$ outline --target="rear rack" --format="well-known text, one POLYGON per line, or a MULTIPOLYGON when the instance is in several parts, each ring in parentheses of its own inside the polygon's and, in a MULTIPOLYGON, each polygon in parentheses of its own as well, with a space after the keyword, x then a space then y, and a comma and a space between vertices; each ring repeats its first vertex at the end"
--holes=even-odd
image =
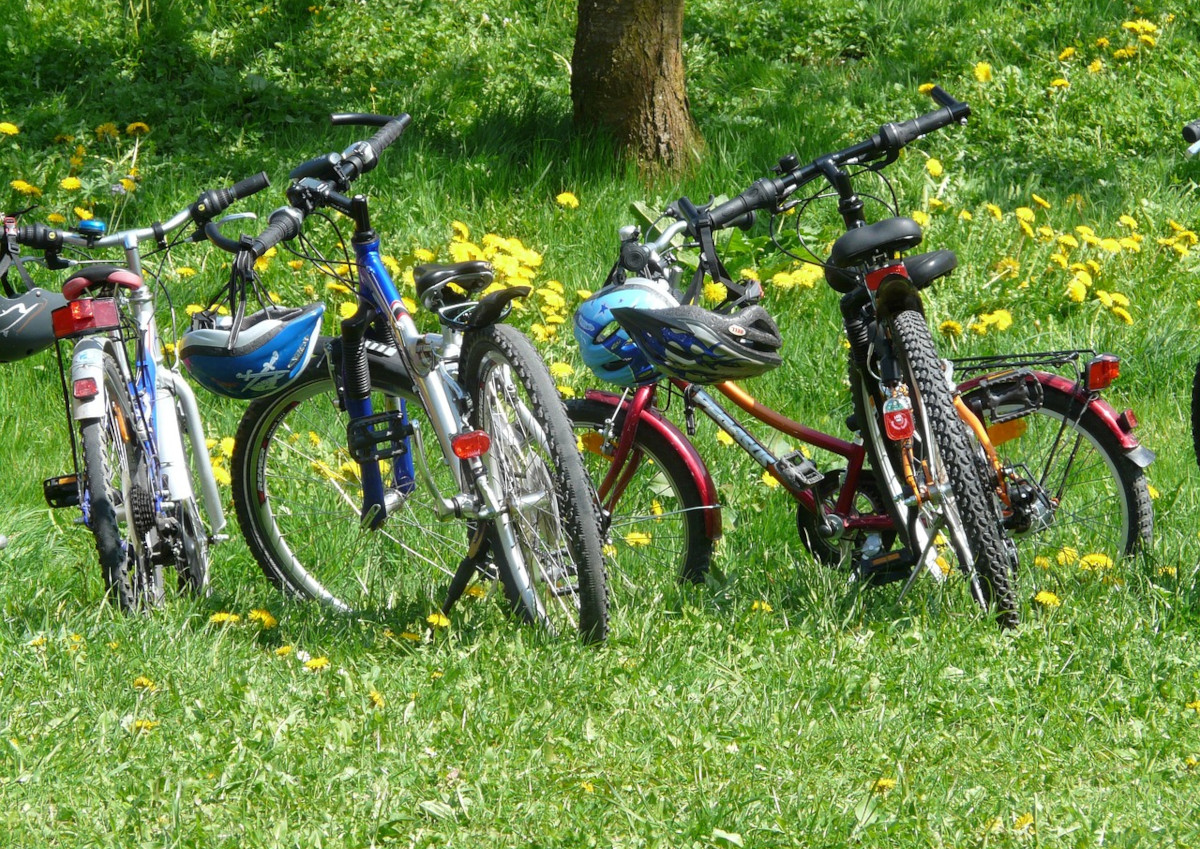
POLYGON ((1086 355, 1090 358, 1096 356, 1096 352, 1088 349, 1039 352, 973 357, 951 358, 956 373, 968 375, 973 373, 1023 367, 1057 367, 1077 362, 1086 355))

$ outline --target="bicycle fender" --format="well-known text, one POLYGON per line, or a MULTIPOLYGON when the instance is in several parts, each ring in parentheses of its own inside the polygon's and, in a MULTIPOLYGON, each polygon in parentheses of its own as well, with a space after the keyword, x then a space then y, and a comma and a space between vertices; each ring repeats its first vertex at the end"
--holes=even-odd
MULTIPOLYGON (((668 419, 655 409, 648 408, 643 411, 641 425, 650 427, 663 437, 683 460, 690 473, 705 509, 703 513, 706 538, 713 540, 720 539, 722 532, 722 523, 716 487, 703 459, 687 437, 668 419)), ((616 408, 620 406, 621 396, 599 390, 586 390, 585 397, 589 400, 597 401, 616 408)))
POLYGON ((81 398, 72 397, 72 416, 75 421, 102 418, 107 408, 107 400, 105 392, 103 363, 106 345, 102 339, 84 338, 76 344, 72 356, 70 368, 70 386, 72 387, 80 380, 90 379, 94 381, 97 391, 95 395, 81 398))
MULTIPOLYGON (((1143 446, 1132 432, 1136 422, 1130 410, 1119 414, 1104 398, 1097 396, 1089 397, 1078 382, 1054 373, 1032 370, 1030 374, 1041 384, 1050 386, 1071 396, 1097 416, 1111 432, 1129 459, 1142 469, 1148 467, 1156 457, 1155 452, 1143 446)), ((961 392, 969 391, 989 375, 982 375, 964 382, 958 387, 961 392)))

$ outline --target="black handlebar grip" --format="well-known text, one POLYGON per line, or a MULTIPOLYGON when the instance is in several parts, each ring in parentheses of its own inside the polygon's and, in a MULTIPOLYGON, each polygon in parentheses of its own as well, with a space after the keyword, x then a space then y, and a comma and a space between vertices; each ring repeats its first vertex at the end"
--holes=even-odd
POLYGON ((1200 119, 1186 124, 1183 128, 1183 139, 1190 144, 1200 141, 1200 119))
POLYGON ((281 242, 289 240, 299 235, 304 218, 304 214, 299 210, 293 207, 281 207, 270 214, 268 227, 259 236, 255 238, 246 252, 252 255, 255 260, 266 254, 268 250, 281 242))
POLYGON ((378 163, 380 154, 400 137, 411 122, 411 115, 403 114, 385 123, 372 138, 353 144, 343 155, 342 169, 346 179, 352 180, 372 170, 378 163))
POLYGON ((207 190, 201 194, 192 208, 192 218, 198 222, 206 222, 216 217, 235 201, 249 196, 268 187, 270 183, 266 172, 260 172, 249 178, 245 179, 226 189, 207 190))
POLYGON ((50 228, 40 222, 30 225, 21 225, 17 228, 16 237, 18 244, 40 250, 57 251, 63 246, 61 231, 50 228))
POLYGON ((731 226, 738 226, 744 229, 753 224, 753 211, 761 209, 772 209, 779 200, 784 188, 782 181, 764 178, 757 181, 736 197, 710 210, 709 217, 714 229, 722 229, 731 226), (746 216, 751 216, 749 221, 744 220, 746 216))
POLYGON ((920 136, 926 135, 951 124, 965 121, 972 113, 969 105, 956 99, 938 86, 933 86, 929 93, 931 97, 944 107, 904 122, 886 124, 879 130, 885 150, 897 150, 905 146, 920 136))

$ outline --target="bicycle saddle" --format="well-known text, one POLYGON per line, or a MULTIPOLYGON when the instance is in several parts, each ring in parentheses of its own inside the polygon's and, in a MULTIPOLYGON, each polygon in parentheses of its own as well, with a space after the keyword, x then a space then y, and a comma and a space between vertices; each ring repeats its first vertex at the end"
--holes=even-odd
POLYGON ((905 217, 894 217, 852 230, 838 238, 831 249, 830 262, 837 267, 846 268, 859 265, 879 254, 891 255, 913 249, 921 242, 923 235, 921 228, 913 219, 905 217))
POLYGON ((62 292, 65 299, 69 301, 76 300, 89 291, 109 287, 122 287, 132 290, 140 288, 143 284, 141 277, 125 268, 103 265, 87 267, 77 272, 63 285, 62 292))
POLYGON ((468 300, 468 296, 487 287, 492 282, 494 275, 492 267, 489 262, 476 260, 449 264, 429 264, 417 266, 413 269, 416 294, 427 309, 434 310, 441 306, 462 303, 468 300), (459 291, 448 287, 453 283, 459 291))

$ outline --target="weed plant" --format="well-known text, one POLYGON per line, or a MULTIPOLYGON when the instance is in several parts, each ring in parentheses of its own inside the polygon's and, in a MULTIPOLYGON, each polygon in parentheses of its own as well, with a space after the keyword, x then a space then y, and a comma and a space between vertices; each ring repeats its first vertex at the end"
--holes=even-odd
MULTIPOLYGON (((1200 840, 1200 663, 1197 646, 1198 506, 1186 411, 1196 345, 1200 164, 1184 159, 1179 126, 1200 114, 1195 10, 1180 1, 1037 3, 693 0, 684 31, 691 104, 708 147, 686 177, 647 176, 620 162, 605 141, 572 134, 568 70, 575 5, 559 0, 364 3, 24 0, 0 19, 0 57, 9 73, 0 96, 0 204, 70 224, 89 214, 121 227, 165 217, 207 189, 266 169, 276 187, 242 206, 264 216, 281 201, 288 168, 357 137, 326 122, 330 111, 412 112, 414 125, 365 181, 396 267, 482 254, 537 291, 514 320, 537 338, 566 395, 593 386, 568 333, 572 306, 600 285, 616 254, 616 229, 678 197, 736 193, 788 151, 806 159, 932 107, 917 87, 935 82, 974 107, 970 123, 918 141, 892 169, 901 210, 926 224, 926 246, 955 248, 961 267, 928 296, 929 318, 946 350, 962 355, 1082 347, 1120 354, 1124 373, 1107 395, 1117 409, 1134 408, 1152 450, 1157 539, 1146 556, 1097 573, 1071 563, 1023 569, 1023 626, 1000 635, 957 586, 857 592, 802 550, 791 504, 705 429, 696 438, 722 491, 727 529, 710 586, 680 588, 652 562, 614 576, 615 635, 598 650, 550 641, 505 619, 494 599, 465 598, 445 626, 429 622, 446 579, 416 571, 406 582, 407 605, 385 621, 350 621, 276 596, 236 537, 214 551, 213 594, 132 619, 105 605, 91 536, 42 502, 39 482, 70 467, 53 351, 3 368, 0 461, 7 469, 0 523, 12 542, 0 555, 0 831, 7 846, 1005 846, 1196 845, 1200 840)), ((730 268, 760 278, 786 338, 785 365, 748 387, 790 416, 839 434, 849 407, 835 295, 776 252, 761 225, 725 245, 730 268)), ((225 282, 226 256, 190 245, 162 269, 179 324, 225 282)), ((265 265, 264 280, 284 303, 327 298, 332 322, 348 295, 282 250, 265 265)), ((241 406, 202 395, 215 466, 224 470, 241 406)), ((832 210, 813 210, 802 235, 820 250, 837 234, 832 210)))

